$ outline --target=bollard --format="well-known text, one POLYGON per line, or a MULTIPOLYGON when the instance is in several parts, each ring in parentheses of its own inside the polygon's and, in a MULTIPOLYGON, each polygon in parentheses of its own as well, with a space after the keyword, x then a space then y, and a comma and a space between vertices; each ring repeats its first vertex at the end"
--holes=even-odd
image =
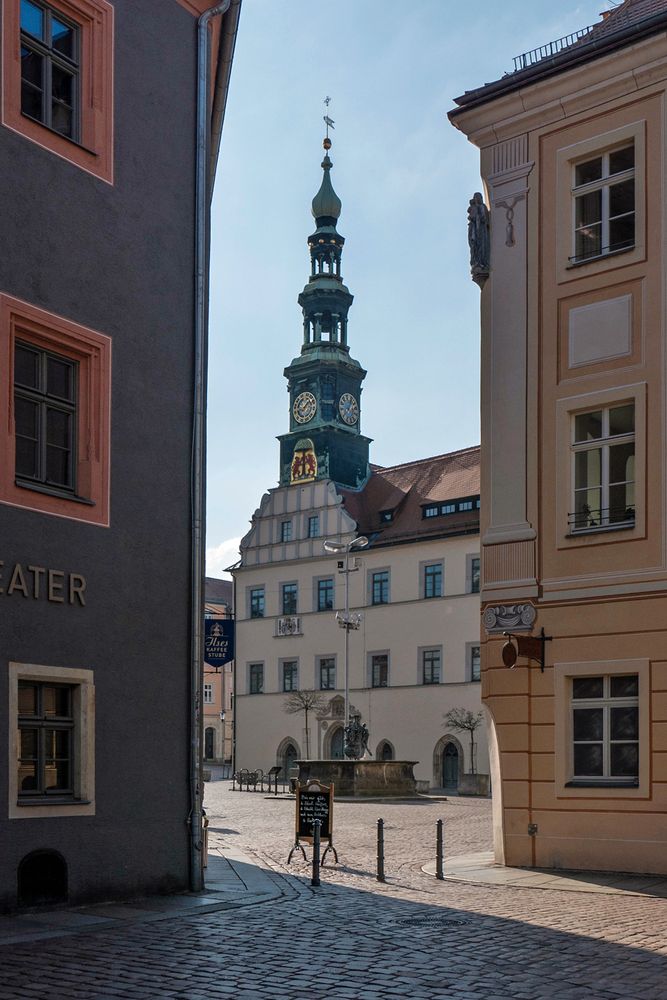
POLYGON ((439 881, 444 879, 443 868, 443 819, 438 819, 436 826, 436 877, 439 881))
POLYGON ((320 833, 321 821, 316 818, 313 823, 313 847, 312 870, 311 886, 320 886, 320 833))
POLYGON ((377 824, 377 874, 376 879, 380 882, 385 882, 384 865, 384 823, 383 819, 378 819, 377 824))

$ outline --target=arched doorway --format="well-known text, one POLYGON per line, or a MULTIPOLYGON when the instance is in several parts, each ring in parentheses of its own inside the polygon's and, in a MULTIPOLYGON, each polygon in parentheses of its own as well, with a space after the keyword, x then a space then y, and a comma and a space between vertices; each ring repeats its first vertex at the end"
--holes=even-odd
POLYGON ((290 742, 285 746, 283 751, 282 764, 285 776, 289 778, 291 769, 294 768, 296 762, 299 757, 299 753, 297 748, 294 743, 290 742))
POLYGON ((343 759, 344 755, 344 731, 342 726, 338 726, 332 731, 330 731, 329 744, 329 759, 335 759, 333 760, 343 759))
POLYGON ((18 906, 54 905, 68 902, 68 876, 66 860, 58 852, 49 850, 39 850, 30 853, 23 858, 18 867, 18 906))
POLYGON ((459 754, 458 749, 452 742, 448 742, 445 746, 442 756, 442 788, 452 791, 458 789, 459 779, 459 754))
POLYGON ((204 756, 206 760, 212 760, 215 756, 215 730, 211 727, 207 727, 205 731, 204 742, 204 756))
POLYGON ((383 740, 378 745, 376 753, 376 759, 380 761, 389 761, 395 759, 395 752, 391 743, 387 740, 383 740))

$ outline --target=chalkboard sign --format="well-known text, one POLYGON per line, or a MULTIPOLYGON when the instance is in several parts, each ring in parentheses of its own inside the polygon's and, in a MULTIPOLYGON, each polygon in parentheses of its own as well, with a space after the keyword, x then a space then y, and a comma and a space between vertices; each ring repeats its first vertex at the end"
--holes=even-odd
POLYGON ((335 861, 338 862, 338 856, 333 844, 333 811, 334 785, 325 785, 315 780, 311 780, 296 786, 296 818, 295 843, 288 857, 289 864, 296 849, 300 850, 305 860, 305 852, 301 842, 313 843, 314 825, 315 820, 320 820, 320 841, 328 841, 328 845, 322 856, 323 865, 327 854, 330 849, 334 856, 335 861))

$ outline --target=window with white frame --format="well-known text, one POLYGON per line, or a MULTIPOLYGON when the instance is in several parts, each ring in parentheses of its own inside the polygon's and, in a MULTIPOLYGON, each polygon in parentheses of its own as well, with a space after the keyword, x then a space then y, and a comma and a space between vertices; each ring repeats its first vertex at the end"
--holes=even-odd
POLYGON ((248 686, 249 694, 256 694, 263 693, 264 685, 264 667, 263 663, 250 663, 248 669, 248 686))
POLYGON ((469 678, 471 682, 479 682, 481 678, 481 664, 480 645, 469 645, 469 678))
POLYGON ((282 690, 285 692, 290 692, 298 689, 298 663, 295 659, 290 661, 283 661, 282 666, 282 690))
POLYGON ((573 510, 569 515, 569 524, 572 531, 597 530, 610 527, 631 526, 635 524, 635 406, 633 402, 604 407, 572 416, 572 453, 574 468, 573 510))
POLYGON ((334 657, 320 657, 318 661, 319 667, 319 685, 321 690, 334 690, 336 686, 336 662, 334 657))
POLYGON ((214 699, 213 696, 213 684, 205 682, 203 686, 203 696, 204 704, 212 704, 214 699))
POLYGON ((334 579, 330 577, 316 580, 316 611, 328 611, 333 609, 334 605, 334 596, 335 588, 334 579))
POLYGON ((574 252, 570 259, 573 264, 632 248, 635 244, 635 145, 631 142, 580 162, 573 164, 574 252))
POLYGON ((308 516, 308 538, 314 538, 319 537, 320 533, 319 515, 308 516))
POLYGON ((422 650, 422 681, 423 685, 439 684, 441 680, 441 651, 438 647, 431 649, 426 649, 422 650))
POLYGON ((281 603, 282 615, 287 616, 296 615, 298 602, 298 584, 294 582, 281 584, 281 603))
POLYGON ((442 562, 430 564, 425 564, 423 568, 423 595, 425 599, 443 596, 443 566, 442 562))
POLYGON ((370 663, 371 687, 375 688, 388 686, 388 654, 372 654, 370 663))
POLYGON ((637 674, 614 674, 598 676, 579 676, 571 678, 572 783, 637 785, 639 773, 639 678, 637 674))
POLYGON ((249 614, 250 618, 259 618, 264 617, 265 609, 265 591, 263 586, 259 587, 250 588, 248 596, 249 602, 249 614))

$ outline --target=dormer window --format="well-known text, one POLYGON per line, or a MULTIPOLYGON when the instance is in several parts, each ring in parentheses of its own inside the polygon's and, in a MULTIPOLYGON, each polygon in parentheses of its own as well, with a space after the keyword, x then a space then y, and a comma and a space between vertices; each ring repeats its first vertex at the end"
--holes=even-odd
POLYGON ((393 521, 393 510, 386 510, 380 512, 380 520, 384 523, 388 523, 393 521))

